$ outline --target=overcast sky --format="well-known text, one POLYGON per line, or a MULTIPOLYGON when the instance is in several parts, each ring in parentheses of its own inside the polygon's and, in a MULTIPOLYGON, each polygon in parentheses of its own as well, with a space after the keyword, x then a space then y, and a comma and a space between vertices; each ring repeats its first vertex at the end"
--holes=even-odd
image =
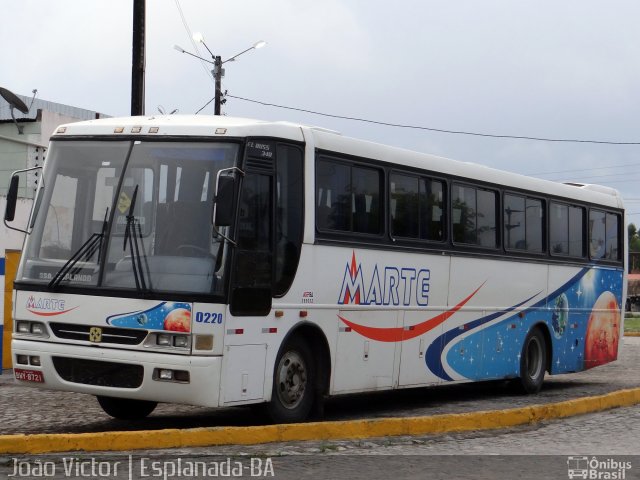
MULTIPOLYGON (((640 143, 640 2, 629 0, 446 1, 312 0, 148 0, 147 11, 146 114, 178 109, 181 114, 196 112, 213 97, 213 81, 200 61, 172 49, 175 43, 195 53, 188 30, 202 33, 211 51, 227 59, 262 39, 269 43, 265 48, 244 54, 235 62, 227 64, 223 87, 230 95, 331 114, 441 129, 505 135, 640 143)), ((39 98, 113 115, 130 114, 132 0, 3 0, 0 16, 0 85, 25 96, 37 87, 39 98)), ((306 114, 229 98, 222 111, 228 115, 299 122, 330 128, 352 136, 554 180, 570 180, 607 185, 619 189, 625 198, 630 220, 640 224, 640 145, 605 145, 483 138, 389 127, 306 114)), ((213 114, 212 104, 200 114, 213 114)), ((201 45, 199 54, 209 57, 201 45)))

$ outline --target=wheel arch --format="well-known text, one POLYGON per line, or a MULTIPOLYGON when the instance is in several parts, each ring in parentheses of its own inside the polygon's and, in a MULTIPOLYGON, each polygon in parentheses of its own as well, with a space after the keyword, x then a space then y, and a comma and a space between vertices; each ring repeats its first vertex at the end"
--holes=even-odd
POLYGON ((550 374, 552 373, 553 345, 551 335, 549 327, 546 323, 542 321, 538 321, 532 325, 530 331, 537 328, 542 332, 545 341, 546 363, 546 371, 550 374))

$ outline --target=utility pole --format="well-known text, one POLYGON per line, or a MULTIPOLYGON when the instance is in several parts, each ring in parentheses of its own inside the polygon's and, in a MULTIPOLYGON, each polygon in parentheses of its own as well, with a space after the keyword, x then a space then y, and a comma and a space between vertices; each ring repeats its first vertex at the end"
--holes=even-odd
POLYGON ((221 115, 221 98, 222 94, 221 87, 221 80, 223 75, 222 62, 221 56, 214 56, 214 70, 213 70, 215 82, 215 96, 214 111, 214 115, 221 115))
POLYGON ((145 4, 146 0, 133 0, 133 30, 132 53, 132 72, 131 105, 131 116, 137 116, 144 115, 145 111, 145 11, 145 4))

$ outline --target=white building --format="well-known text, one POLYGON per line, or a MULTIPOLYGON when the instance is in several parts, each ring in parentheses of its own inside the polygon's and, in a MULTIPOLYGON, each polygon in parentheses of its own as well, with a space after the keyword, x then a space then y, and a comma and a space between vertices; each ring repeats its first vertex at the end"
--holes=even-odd
MULTIPOLYGON (((20 134, 11 116, 11 106, 0 96, 0 215, 4 218, 7 191, 12 172, 42 165, 45 160, 49 138, 60 124, 107 117, 100 113, 38 99, 33 100, 29 97, 17 95, 27 106, 31 105, 30 111, 26 115, 14 109, 14 116, 24 132, 20 134)), ((5 278, 5 271, 11 275, 19 256, 23 241, 23 234, 6 228, 4 222, 0 222, 0 287, 4 293, 0 298, 0 354, 2 368, 10 368, 10 356, 8 350, 10 342, 11 288, 12 278, 5 278)), ((22 226, 26 224, 39 174, 29 174, 26 182, 21 178, 15 225, 22 226)))

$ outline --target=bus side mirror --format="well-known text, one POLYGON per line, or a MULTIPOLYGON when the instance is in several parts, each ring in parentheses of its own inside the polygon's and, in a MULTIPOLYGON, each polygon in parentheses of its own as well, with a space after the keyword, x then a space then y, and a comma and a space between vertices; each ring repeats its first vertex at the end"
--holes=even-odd
POLYGON ((4 222, 12 222, 15 217, 19 183, 19 177, 15 174, 11 179, 6 202, 6 208, 4 218, 4 222))
POLYGON ((214 225, 219 227, 230 226, 233 220, 234 206, 235 178, 231 176, 219 176, 215 201, 214 220, 214 225))

